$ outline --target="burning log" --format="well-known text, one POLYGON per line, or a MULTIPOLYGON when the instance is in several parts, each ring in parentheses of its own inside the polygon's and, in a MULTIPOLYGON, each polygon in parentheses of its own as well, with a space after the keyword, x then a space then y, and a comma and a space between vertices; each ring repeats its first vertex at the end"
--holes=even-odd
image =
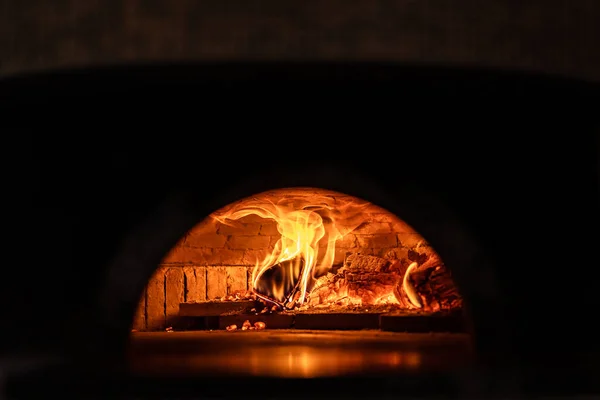
POLYGON ((458 292, 449 272, 445 266, 441 265, 434 269, 427 280, 416 286, 419 293, 426 308, 434 311, 438 311, 442 309, 450 309, 462 307, 462 299, 458 292))
POLYGON ((343 265, 336 273, 329 273, 317 279, 310 293, 309 304, 313 306, 321 304, 332 303, 341 305, 358 303, 363 304, 374 304, 386 302, 400 276, 398 271, 391 268, 393 264, 390 260, 374 256, 369 256, 358 254, 350 254, 343 265))
MULTIPOLYGON (((303 287, 300 279, 296 279, 294 285, 286 288, 287 292, 281 301, 267 296, 269 278, 263 282, 264 294, 255 289, 251 296, 257 299, 257 303, 247 309, 260 315, 280 311, 288 311, 326 305, 333 306, 396 304, 401 308, 414 309, 430 312, 462 307, 462 302, 449 272, 437 255, 409 251, 408 259, 396 260, 367 255, 351 254, 347 257, 342 267, 313 280, 307 288, 307 296, 305 304, 300 304, 303 287)), ((304 263, 290 260, 288 264, 301 266, 296 272, 303 277, 304 263)), ((274 265, 272 270, 290 268, 285 262, 274 265)), ((182 313, 189 312, 183 306, 182 313)), ((235 301, 226 303, 238 303, 235 301)))
MULTIPOLYGON (((278 309, 283 309, 285 306, 285 304, 261 294, 256 292, 254 292, 254 293, 259 300, 266 306, 267 304, 271 304, 273 308, 278 309)), ((262 312, 267 312, 269 308, 264 308, 262 312)))
POLYGON ((462 306, 462 299, 457 290, 449 271, 441 261, 437 255, 430 255, 420 266, 418 261, 414 261, 405 272, 402 280, 398 282, 394 288, 394 294, 399 303, 405 307, 410 308, 421 308, 425 311, 438 312, 436 311, 458 308, 462 306))
POLYGON ((300 298, 301 294, 302 293, 298 290, 297 289, 289 298, 288 296, 288 301, 285 305, 285 308, 289 310, 291 310, 295 308, 300 298))
POLYGON ((384 258, 373 256, 366 255, 362 255, 358 253, 354 253, 356 254, 351 254, 346 258, 344 266, 349 270, 353 272, 362 272, 366 273, 381 272, 387 272, 392 264, 390 260, 384 258))
POLYGON ((404 308, 423 308, 422 302, 410 277, 413 270, 418 267, 418 263, 413 261, 406 270, 401 280, 398 280, 393 289, 393 292, 396 299, 404 308))
POLYGON ((410 251, 408 260, 389 260, 381 257, 352 254, 348 256, 342 268, 333 273, 329 273, 317 279, 310 293, 308 307, 327 304, 347 305, 354 304, 378 304, 397 303, 401 308, 412 309, 421 309, 428 312, 462 307, 462 302, 449 272, 437 255, 421 253, 410 251))
POLYGON ((292 259, 279 262, 262 270, 258 278, 254 283, 253 295, 265 303, 270 305, 274 310, 290 310, 295 308, 302 295, 302 292, 305 288, 306 281, 304 276, 306 265, 303 259, 297 257, 292 259), (274 298, 270 295, 274 293, 273 286, 281 286, 280 288, 285 295, 284 297, 274 298), (274 281, 285 282, 284 284, 274 284, 274 281), (292 287, 290 284, 291 281, 295 281, 292 287))

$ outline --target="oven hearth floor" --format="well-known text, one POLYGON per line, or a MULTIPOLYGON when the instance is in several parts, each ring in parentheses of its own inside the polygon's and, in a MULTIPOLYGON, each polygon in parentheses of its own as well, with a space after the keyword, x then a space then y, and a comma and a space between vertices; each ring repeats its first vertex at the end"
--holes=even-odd
POLYGON ((227 375, 294 378, 327 377, 373 374, 379 376, 401 372, 434 372, 467 367, 470 361, 469 338, 466 334, 448 333, 398 333, 365 330, 361 331, 267 330, 257 331, 236 331, 132 332, 129 356, 129 365, 133 374, 157 376, 186 376, 227 375))

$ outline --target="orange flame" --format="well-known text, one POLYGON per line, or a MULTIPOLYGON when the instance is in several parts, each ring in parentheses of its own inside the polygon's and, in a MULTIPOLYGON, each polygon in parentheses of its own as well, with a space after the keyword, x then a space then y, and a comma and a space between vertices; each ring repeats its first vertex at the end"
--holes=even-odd
POLYGON ((319 194, 307 196, 297 195, 286 195, 277 201, 273 201, 273 197, 265 194, 238 202, 226 210, 222 210, 213 214, 213 218, 224 224, 229 224, 233 221, 252 214, 267 219, 274 220, 281 236, 274 246, 273 251, 262 260, 257 261, 252 273, 252 288, 257 292, 267 293, 282 304, 288 302, 296 292, 296 304, 304 303, 311 284, 318 276, 329 271, 334 261, 336 242, 355 229, 364 222, 360 211, 370 204, 354 198, 342 198, 319 194), (261 277, 265 277, 270 273, 271 277, 261 282, 261 277), (274 266, 278 266, 278 272, 273 271, 274 266), (318 253, 324 250, 324 254, 318 253))

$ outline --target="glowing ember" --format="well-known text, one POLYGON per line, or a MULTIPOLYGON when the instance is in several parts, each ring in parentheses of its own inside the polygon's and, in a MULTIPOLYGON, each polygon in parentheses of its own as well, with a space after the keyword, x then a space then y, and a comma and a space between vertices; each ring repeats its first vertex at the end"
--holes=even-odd
MULTIPOLYGON (((249 330, 262 330, 266 329, 266 323, 261 321, 258 321, 253 324, 248 320, 247 320, 243 322, 243 323, 240 330, 244 331, 249 330)), ((239 327, 235 324, 233 324, 226 327, 226 331, 237 331, 239 327)))
POLYGON ((308 292, 318 277, 330 271, 334 259, 336 242, 355 229, 362 223, 361 211, 371 203, 347 200, 340 204, 339 200, 332 205, 332 198, 324 195, 307 196, 288 196, 277 202, 267 202, 263 200, 248 200, 235 204, 229 209, 213 214, 213 218, 224 224, 229 224, 233 221, 252 214, 267 219, 274 220, 281 236, 268 256, 262 260, 257 260, 251 279, 252 287, 256 295, 262 299, 290 309, 306 302, 308 292))

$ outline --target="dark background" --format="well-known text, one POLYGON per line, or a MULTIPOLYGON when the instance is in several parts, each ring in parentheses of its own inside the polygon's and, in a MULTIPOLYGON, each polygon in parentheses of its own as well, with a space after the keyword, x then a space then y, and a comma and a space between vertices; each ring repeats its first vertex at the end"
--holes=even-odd
MULTIPOLYGON (((287 6, 273 2, 200 2, 142 3, 72 2, 5 2, 0 26, 3 76, 49 68, 165 61, 338 60, 329 66, 300 64, 164 67, 64 72, 58 75, 2 82, 4 189, 5 277, 2 281, 4 371, 43 366, 45 357, 102 363, 120 355, 126 324, 133 310, 132 286, 144 284, 139 270, 114 275, 114 259, 131 239, 153 243, 157 230, 165 234, 148 259, 134 259, 132 264, 151 265, 183 232, 209 212, 244 195, 283 184, 307 182, 366 194, 358 181, 385 188, 391 199, 373 191, 366 199, 392 203, 411 192, 426 191, 452 211, 500 269, 498 280, 479 280, 470 283, 500 301, 479 304, 486 349, 495 349, 494 363, 510 381, 553 383, 568 393, 591 383, 598 372, 595 315, 598 308, 595 249, 598 242, 598 91, 597 17, 592 2, 535 1, 520 6, 490 1, 484 10, 473 2, 436 4, 428 2, 313 2, 287 6), (576 81, 537 77, 418 67, 422 64, 521 69, 573 77, 576 81), (160 203, 186 210, 179 221, 171 212, 162 224, 160 203), (353 66, 351 61, 385 60, 385 65, 353 66), (516 280, 510 268, 520 271, 516 280)), ((423 211, 401 216, 420 230, 435 235, 435 214, 427 218, 428 202, 418 195, 413 202, 424 202, 423 211)), ((452 237, 449 230, 438 237, 452 237)))

